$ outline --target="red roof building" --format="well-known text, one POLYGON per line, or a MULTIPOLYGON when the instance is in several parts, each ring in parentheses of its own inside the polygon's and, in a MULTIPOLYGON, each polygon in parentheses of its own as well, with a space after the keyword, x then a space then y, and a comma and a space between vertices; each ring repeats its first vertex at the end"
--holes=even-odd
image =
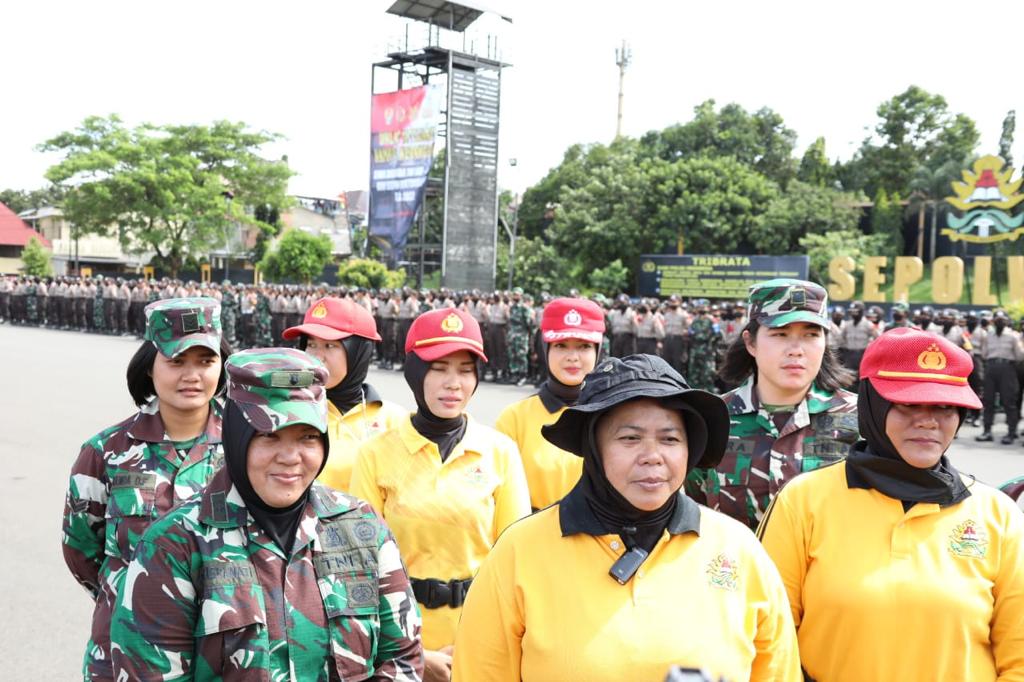
POLYGON ((0 202, 0 246, 13 247, 23 247, 27 245, 30 239, 34 237, 46 248, 51 248, 51 242, 38 232, 33 229, 5 205, 0 202))

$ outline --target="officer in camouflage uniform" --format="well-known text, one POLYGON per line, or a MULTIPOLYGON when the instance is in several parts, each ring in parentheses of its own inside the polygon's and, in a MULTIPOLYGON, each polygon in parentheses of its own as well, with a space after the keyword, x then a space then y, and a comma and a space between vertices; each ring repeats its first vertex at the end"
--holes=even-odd
POLYGON ((328 370, 317 360, 299 350, 278 348, 243 351, 228 360, 228 397, 224 424, 226 464, 205 489, 152 526, 140 543, 117 601, 112 630, 113 662, 117 679, 262 680, 326 681, 331 680, 421 680, 423 664, 419 611, 393 535, 369 504, 326 487, 312 480, 328 457, 327 414, 324 385, 328 370), (288 485, 267 480, 274 467, 298 474, 299 481, 288 485), (279 433, 270 453, 255 439, 279 433))
POLYGON ((272 336, 272 316, 270 302, 267 296, 265 287, 261 287, 258 291, 257 303, 254 315, 254 337, 253 342, 255 347, 269 347, 273 345, 272 336))
POLYGON ((715 392, 716 355, 718 347, 721 342, 721 333, 716 324, 710 315, 708 301, 704 299, 699 299, 694 302, 695 308, 695 316, 688 329, 689 347, 688 369, 686 379, 692 388, 715 392))
MULTIPOLYGON (((110 617, 124 571, 143 532, 160 516, 204 487, 221 464, 221 410, 215 398, 206 405, 207 417, 204 430, 186 440, 174 441, 165 431, 159 396, 149 398, 132 393, 142 409, 130 418, 95 435, 84 444, 72 470, 63 518, 63 554, 70 571, 95 600, 91 634, 83 665, 83 676, 90 680, 115 680, 111 665, 109 641, 110 617)), ((146 339, 140 353, 150 346, 167 358, 177 358, 196 345, 220 353, 220 323, 218 302, 207 298, 169 299, 147 306, 146 339)), ((216 384, 205 387, 212 399, 216 384)))
POLYGON ((509 382, 521 385, 527 380, 529 346, 533 316, 532 309, 523 302, 523 290, 517 286, 512 293, 512 304, 509 309, 509 318, 507 336, 509 376, 509 382))
MULTIPOLYGON (((731 428, 725 457, 715 470, 695 468, 687 478, 687 492, 695 499, 738 520, 755 530, 772 499, 787 482, 799 474, 844 458, 858 437, 857 396, 834 386, 833 391, 818 385, 824 376, 819 368, 802 401, 794 406, 768 406, 760 401, 757 385, 759 371, 754 360, 753 371, 739 387, 723 395, 731 417, 731 428)), ((826 291, 817 284, 800 280, 776 279, 751 286, 748 308, 750 319, 757 322, 759 333, 799 322, 829 328, 826 291)), ((841 373, 836 360, 825 349, 822 362, 841 373)))
POLYGON ((224 280, 222 284, 222 296, 221 301, 222 317, 223 335, 225 339, 232 348, 238 347, 238 340, 236 334, 237 322, 239 306, 237 297, 234 288, 229 280, 224 280))
POLYGON ((34 277, 29 277, 26 281, 25 292, 24 296, 26 312, 26 323, 30 325, 37 325, 39 316, 38 303, 37 285, 34 277))

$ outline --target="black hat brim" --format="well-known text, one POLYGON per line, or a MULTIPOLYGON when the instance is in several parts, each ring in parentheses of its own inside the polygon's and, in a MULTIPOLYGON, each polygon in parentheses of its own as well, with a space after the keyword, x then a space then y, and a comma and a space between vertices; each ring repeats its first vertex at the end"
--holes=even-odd
POLYGON ((619 405, 632 400, 647 398, 662 402, 670 398, 672 403, 680 402, 688 406, 703 419, 707 432, 707 443, 699 458, 693 460, 694 452, 689 453, 691 458, 689 468, 712 468, 718 465, 724 456, 729 434, 730 421, 727 407, 720 397, 712 393, 697 389, 661 389, 642 385, 630 390, 622 391, 599 401, 574 406, 564 411, 556 422, 542 427, 542 434, 546 440, 560 448, 581 457, 584 456, 584 440, 589 420, 594 416, 606 412, 619 405))

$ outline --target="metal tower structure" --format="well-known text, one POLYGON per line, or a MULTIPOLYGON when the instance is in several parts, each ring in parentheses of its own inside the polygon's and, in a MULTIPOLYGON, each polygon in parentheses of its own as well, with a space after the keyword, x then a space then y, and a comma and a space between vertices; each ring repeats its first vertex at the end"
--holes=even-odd
POLYGON ((632 51, 625 40, 623 40, 621 49, 616 49, 616 64, 619 69, 618 108, 617 110, 616 139, 620 138, 622 133, 623 110, 624 96, 624 81, 626 69, 630 65, 632 57, 632 51))
POLYGON ((418 220, 420 235, 418 243, 410 241, 408 248, 418 256, 421 282, 426 253, 440 251, 441 286, 459 290, 479 288, 487 291, 494 287, 498 216, 498 187, 497 182, 501 71, 509 65, 500 61, 496 37, 486 36, 486 49, 479 54, 475 41, 467 42, 466 29, 488 10, 472 2, 450 2, 443 0, 398 0, 386 12, 411 20, 406 26, 404 44, 387 55, 388 59, 372 64, 371 91, 377 93, 379 84, 397 84, 397 90, 429 83, 444 83, 445 97, 437 134, 444 140, 445 168, 442 182, 429 184, 418 220), (440 248, 425 244, 427 206, 439 200, 443 201, 443 228, 440 248), (410 48, 409 40, 410 28, 421 27, 420 22, 427 27, 426 44, 410 48), (461 48, 451 47, 460 40, 461 48))

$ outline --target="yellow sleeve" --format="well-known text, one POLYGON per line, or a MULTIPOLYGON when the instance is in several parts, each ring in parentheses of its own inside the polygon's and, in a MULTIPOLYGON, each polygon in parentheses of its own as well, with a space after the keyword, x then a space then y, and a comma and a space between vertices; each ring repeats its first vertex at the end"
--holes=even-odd
POLYGON ((786 591, 775 567, 767 557, 762 557, 757 563, 760 570, 767 606, 759 615, 756 633, 754 639, 755 655, 751 668, 750 682, 762 681, 767 682, 802 682, 804 678, 801 666, 796 631, 788 607, 786 591))
POLYGON ((519 682, 521 678, 522 638, 525 631, 525 624, 521 606, 515 596, 518 592, 513 562, 514 551, 507 541, 494 549, 483 562, 468 593, 462 612, 455 639, 452 674, 452 682, 476 682, 484 679, 490 682, 519 682))
POLYGON ((507 406, 503 409, 495 423, 495 429, 507 436, 515 442, 521 449, 522 445, 518 438, 517 417, 517 408, 520 403, 518 402, 507 406))
POLYGON ((502 484, 494 492, 495 505, 494 534, 492 541, 496 542, 501 533, 511 524, 531 513, 531 506, 528 486, 520 455, 514 443, 507 443, 507 447, 502 454, 504 468, 502 484))
POLYGON ((791 488, 784 488, 771 503, 759 526, 757 534, 764 548, 778 570, 788 598, 794 625, 798 628, 802 619, 802 586, 806 576, 808 559, 805 531, 802 518, 791 506, 787 492, 791 488))
POLYGON ((1024 681, 1024 546, 1021 541, 1024 536, 1024 516, 1007 501, 1008 520, 999 539, 999 567, 993 588, 993 595, 995 600, 990 634, 999 682, 1024 681))
POLYGON ((369 503, 383 519, 384 515, 385 492, 377 485, 376 466, 377 454, 372 446, 376 442, 382 440, 381 436, 365 443, 360 447, 356 457, 349 493, 353 496, 369 503))

